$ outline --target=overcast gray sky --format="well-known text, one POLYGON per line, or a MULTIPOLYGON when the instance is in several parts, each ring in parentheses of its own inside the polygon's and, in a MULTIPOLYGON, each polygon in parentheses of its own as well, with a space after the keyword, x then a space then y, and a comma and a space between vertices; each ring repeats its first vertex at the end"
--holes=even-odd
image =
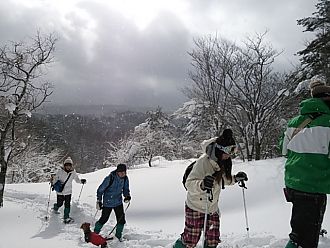
POLYGON ((186 52, 191 51, 193 38, 217 34, 233 41, 240 41, 247 35, 268 31, 267 38, 278 51, 285 50, 278 62, 281 68, 290 68, 291 63, 298 62, 294 54, 303 48, 305 43, 312 36, 302 32, 303 28, 296 24, 297 19, 309 16, 315 11, 316 0, 153 0, 0 0, 0 45, 4 44, 9 40, 21 40, 25 37, 35 35, 37 30, 44 32, 56 32, 60 38, 56 46, 56 62, 48 73, 48 77, 55 86, 54 92, 51 99, 53 103, 68 104, 117 104, 124 105, 177 107, 186 100, 180 89, 190 81, 187 75, 190 64, 190 59, 186 52))

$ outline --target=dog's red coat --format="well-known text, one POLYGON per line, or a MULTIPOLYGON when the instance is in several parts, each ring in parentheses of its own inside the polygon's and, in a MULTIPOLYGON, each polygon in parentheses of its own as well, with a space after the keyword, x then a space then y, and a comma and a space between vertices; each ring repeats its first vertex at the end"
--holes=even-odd
POLYGON ((85 241, 88 242, 89 242, 97 246, 101 245, 101 247, 106 247, 107 242, 106 238, 105 238, 100 235, 96 233, 91 231, 90 228, 90 223, 86 223, 86 222, 82 224, 80 228, 83 229, 85 237, 85 241))
POLYGON ((98 234, 94 232, 92 232, 88 235, 90 235, 89 238, 89 242, 97 246, 102 245, 104 245, 105 244, 107 240, 105 238, 98 234))

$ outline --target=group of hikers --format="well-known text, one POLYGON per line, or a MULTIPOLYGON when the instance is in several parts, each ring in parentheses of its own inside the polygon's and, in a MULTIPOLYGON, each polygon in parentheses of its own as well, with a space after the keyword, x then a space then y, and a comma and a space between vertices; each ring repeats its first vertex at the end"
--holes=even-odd
MULTIPOLYGON (((285 248, 318 248, 319 237, 327 202, 327 196, 330 192, 330 89, 322 80, 317 79, 311 82, 310 86, 311 92, 311 98, 304 100, 300 103, 300 114, 288 122, 288 126, 280 140, 282 155, 286 157, 285 170, 285 184, 284 193, 287 201, 292 203, 292 211, 291 215, 289 240, 285 248)), ((173 248, 192 248, 196 246, 200 239, 203 230, 203 248, 216 248, 220 241, 220 228, 219 195, 224 186, 243 182, 248 180, 247 174, 241 171, 233 176, 231 171, 232 163, 232 157, 236 151, 236 143, 231 129, 225 129, 220 136, 202 142, 203 153, 196 161, 184 183, 187 190, 185 205, 185 226, 182 234, 174 243, 173 248)), ((117 222, 115 236, 121 241, 125 220, 125 213, 123 207, 123 197, 125 202, 131 201, 126 165, 120 164, 103 181, 97 190, 97 201, 96 208, 103 211, 100 218, 95 224, 94 232, 99 233, 108 219, 113 208, 115 213, 117 222)), ((80 180, 72 166, 72 160, 69 158, 64 161, 64 166, 52 179, 52 184, 59 180, 63 183, 67 181, 63 191, 57 193, 57 200, 52 210, 57 211, 64 204, 64 221, 70 222, 70 205, 73 179, 83 184, 87 182, 84 178, 80 180)))
MULTIPOLYGON (((116 169, 106 176, 100 185, 97 190, 97 196, 96 209, 102 211, 100 219, 95 224, 94 233, 99 234, 103 226, 108 220, 113 209, 114 210, 117 222, 115 236, 118 240, 122 241, 122 234, 125 222, 126 223, 122 196, 124 196, 124 202, 128 204, 131 199, 129 185, 129 180, 127 176, 127 168, 125 164, 119 164, 116 169)), ((52 209, 54 213, 61 213, 57 210, 64 204, 64 223, 66 224, 72 222, 73 220, 70 216, 71 199, 72 191, 72 183, 74 179, 78 183, 85 184, 87 179, 80 179, 73 167, 73 161, 69 156, 64 162, 62 166, 55 175, 51 177, 51 185, 55 185, 57 182, 61 182, 61 189, 56 191, 57 195, 56 204, 55 202, 52 209)))

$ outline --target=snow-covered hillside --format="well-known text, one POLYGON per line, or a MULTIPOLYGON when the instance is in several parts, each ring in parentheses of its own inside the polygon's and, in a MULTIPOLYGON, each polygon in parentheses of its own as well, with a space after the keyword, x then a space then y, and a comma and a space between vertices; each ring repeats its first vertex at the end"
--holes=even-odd
MULTIPOLYGON (((0 209, 0 231, 1 235, 0 248, 54 248, 95 247, 91 244, 84 242, 82 232, 79 228, 82 222, 88 221, 94 224, 101 214, 95 210, 96 190, 103 179, 114 167, 79 176, 87 179, 87 183, 83 188, 79 202, 77 201, 82 185, 73 183, 73 203, 71 216, 75 219, 75 223, 66 225, 61 222, 61 215, 50 214, 49 222, 45 220, 48 199, 49 187, 48 183, 6 185, 4 207, 0 209)), ((263 161, 244 163, 240 161, 234 161, 233 172, 243 171, 247 172, 249 179, 245 193, 246 198, 249 234, 247 238, 246 223, 243 206, 242 189, 237 185, 227 187, 221 194, 221 243, 217 248, 253 248, 257 247, 272 248, 283 248, 287 241, 287 235, 290 229, 289 224, 291 205, 286 202, 282 193, 283 183, 283 158, 263 161)), ((184 224, 184 209, 185 191, 181 183, 183 172, 190 161, 163 161, 158 162, 155 167, 151 168, 144 164, 128 171, 132 197, 131 204, 127 211, 127 224, 124 230, 124 236, 127 240, 121 243, 114 241, 108 246, 122 248, 126 247, 135 248, 164 247, 169 248, 182 231, 184 224)), ((104 227, 101 234, 108 234, 115 224, 113 213, 111 219, 104 227)), ((330 239, 321 236, 319 248, 330 248, 330 239)), ((330 230, 330 217, 328 209, 325 216, 323 228, 330 230)), ((50 205, 54 203, 56 198, 54 192, 51 192, 50 205)))

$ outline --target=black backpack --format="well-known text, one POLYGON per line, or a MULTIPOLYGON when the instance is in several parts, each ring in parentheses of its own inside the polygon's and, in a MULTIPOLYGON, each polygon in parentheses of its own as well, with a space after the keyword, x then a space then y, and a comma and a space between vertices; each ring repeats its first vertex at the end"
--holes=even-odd
MULTIPOLYGON (((109 189, 109 188, 112 184, 114 180, 114 176, 111 172, 110 175, 110 180, 108 185, 105 189, 104 192, 109 189)), ((124 186, 127 179, 127 176, 125 176, 124 179, 124 186)))
POLYGON ((187 179, 189 175, 192 170, 194 165, 196 162, 197 161, 195 161, 191 163, 186 169, 183 176, 182 182, 185 189, 187 190, 186 186, 185 185, 187 179))
MULTIPOLYGON (((192 170, 194 165, 197 162, 195 161, 191 163, 186 169, 183 176, 182 183, 185 189, 187 190, 186 186, 185 185, 187 179, 189 175, 192 170)), ((224 166, 225 174, 226 175, 230 176, 231 174, 232 167, 232 163, 231 159, 230 159, 223 161, 224 166)), ((222 183, 222 189, 224 189, 225 188, 223 179, 222 181, 221 179, 222 183)), ((215 176, 216 172, 213 176, 215 176)))

